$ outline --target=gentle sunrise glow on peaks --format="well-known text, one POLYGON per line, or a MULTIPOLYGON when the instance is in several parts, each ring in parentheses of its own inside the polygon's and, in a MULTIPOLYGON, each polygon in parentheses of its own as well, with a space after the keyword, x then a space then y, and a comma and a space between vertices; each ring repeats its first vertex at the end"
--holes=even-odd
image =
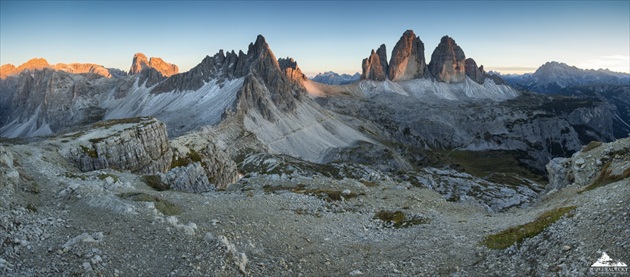
POLYGON ((361 61, 380 45, 386 43, 388 59, 396 42, 404 31, 410 29, 423 40, 427 62, 444 34, 454 38, 465 54, 487 69, 508 73, 531 72, 548 61, 557 61, 587 69, 607 68, 613 71, 630 72, 630 14, 630 1, 418 1, 310 1, 302 2, 280 1, 111 1, 0 1, 0 63, 19 65, 34 57, 43 57, 51 63, 93 63, 128 71, 134 52, 146 53, 177 65, 182 73, 197 65, 207 55, 212 56, 220 50, 247 51, 247 46, 260 34, 264 35, 276 57, 293 57, 305 73, 311 76, 320 72, 331 71, 350 74, 361 71, 361 61))

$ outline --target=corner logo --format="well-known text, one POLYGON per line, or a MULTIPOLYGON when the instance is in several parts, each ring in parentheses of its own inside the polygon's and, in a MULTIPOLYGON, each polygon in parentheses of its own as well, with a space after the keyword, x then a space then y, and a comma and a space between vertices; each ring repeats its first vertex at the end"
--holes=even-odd
POLYGON ((628 273, 628 266, 624 263, 619 261, 615 261, 608 256, 604 251, 601 256, 595 263, 591 265, 590 270, 593 273, 628 273))

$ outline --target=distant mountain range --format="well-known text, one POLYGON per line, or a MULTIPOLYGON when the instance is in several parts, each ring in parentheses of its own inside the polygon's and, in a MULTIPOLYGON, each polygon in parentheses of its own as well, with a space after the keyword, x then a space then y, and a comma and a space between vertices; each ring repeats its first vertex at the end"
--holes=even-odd
POLYGON ((502 75, 494 73, 502 78, 515 88, 530 91, 542 93, 557 93, 566 88, 587 85, 630 85, 630 74, 609 71, 604 69, 594 70, 581 69, 562 63, 553 61, 545 63, 541 66, 532 74, 524 74, 520 75, 512 74, 502 75))
POLYGON ((320 83, 332 85, 342 85, 352 83, 359 80, 361 76, 358 72, 353 75, 345 74, 340 74, 330 71, 326 71, 328 72, 320 73, 310 79, 313 81, 320 83))
POLYGON ((507 75, 500 75, 493 72, 489 74, 495 74, 499 76, 515 88, 526 91, 530 91, 545 94, 555 94, 572 97, 578 99, 597 99, 608 103, 613 106, 614 114, 613 126, 615 137, 626 137, 630 132, 630 74, 615 72, 603 69, 595 70, 580 69, 563 63, 553 61, 545 63, 541 66, 532 74, 527 74, 517 75, 513 74, 507 75))

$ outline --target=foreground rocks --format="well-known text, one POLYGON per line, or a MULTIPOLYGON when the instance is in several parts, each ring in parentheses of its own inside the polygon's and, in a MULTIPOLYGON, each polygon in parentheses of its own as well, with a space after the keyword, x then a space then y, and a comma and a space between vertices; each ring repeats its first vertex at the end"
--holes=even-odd
MULTIPOLYGON (((578 194, 580 186, 571 185, 541 198, 525 208, 514 208, 497 214, 472 201, 451 202, 432 190, 421 186, 431 184, 427 179, 416 186, 362 166, 342 166, 316 165, 272 156, 258 155, 245 158, 251 164, 246 175, 223 191, 212 191, 201 194, 153 190, 135 173, 110 169, 81 172, 56 151, 63 142, 53 139, 23 145, 3 144, 0 150, 0 169, 4 172, 20 172, 12 188, 0 187, 0 199, 11 199, 0 206, 0 238, 5 243, 0 250, 0 273, 4 276, 61 275, 103 275, 107 276, 148 275, 186 276, 197 275, 226 276, 273 276, 286 274, 298 276, 338 275, 395 276, 447 275, 454 276, 555 275, 587 275, 590 267, 605 251, 611 258, 627 263, 630 259, 630 232, 629 225, 630 179, 626 178, 578 194), (536 236, 503 250, 491 250, 479 245, 485 236, 531 221, 545 211, 558 207, 576 205, 574 217, 563 217, 536 236), (409 222, 398 227, 378 217, 383 212, 402 214, 409 222), (342 176, 327 176, 336 169, 342 176), (36 184, 39 190, 26 189, 36 184)), ((609 155, 627 144, 627 140, 603 145, 576 155, 586 155, 584 170, 609 148, 609 155)), ((425 173, 436 183, 464 182, 470 176, 433 170, 425 173)), ((173 142, 178 156, 185 156, 186 145, 203 156, 200 140, 192 137, 173 142)), ((621 163, 626 154, 619 153, 612 157, 621 163)))
POLYGON ((108 168, 129 171, 140 174, 155 174, 159 172, 166 172, 170 166, 172 154, 165 124, 153 118, 145 118, 137 118, 107 121, 95 124, 94 128, 85 133, 81 132, 67 135, 67 140, 74 139, 72 143, 60 151, 69 161, 74 163, 82 172, 108 168))

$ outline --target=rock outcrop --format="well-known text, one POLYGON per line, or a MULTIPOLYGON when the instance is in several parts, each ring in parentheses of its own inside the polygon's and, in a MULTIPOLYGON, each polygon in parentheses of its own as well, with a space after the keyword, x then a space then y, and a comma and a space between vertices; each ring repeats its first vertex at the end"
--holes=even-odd
POLYGON ((153 68, 166 77, 179 73, 179 69, 176 65, 166 62, 160 58, 155 57, 147 58, 144 54, 140 53, 136 53, 133 58, 131 67, 129 71, 129 75, 133 75, 141 73, 145 69, 149 68, 153 68))
POLYGON ((278 59, 278 61, 280 68, 285 74, 288 78, 297 82, 302 82, 308 79, 302 72, 298 66, 296 61, 292 58, 286 57, 288 58, 282 58, 278 59))
POLYGON ((0 189, 13 189, 15 185, 17 185, 19 181, 20 177, 19 173, 16 169, 14 165, 14 159, 12 153, 6 148, 0 145, 0 189))
POLYGON ((429 70, 433 76, 435 78, 439 81, 449 83, 458 83, 464 81, 466 77, 465 68, 465 55, 462 49, 457 45, 453 39, 447 36, 444 36, 432 54, 431 61, 428 66, 429 70))
POLYGON ((389 63, 388 78, 393 81, 397 81, 408 80, 418 78, 429 77, 424 52, 424 43, 416 36, 412 30, 407 30, 396 44, 393 50, 391 59, 389 63))
POLYGON ((172 169, 162 177, 163 181, 173 189, 178 190, 197 193, 211 191, 217 189, 224 189, 238 180, 238 171, 236 163, 224 152, 212 143, 208 143, 206 147, 198 151, 175 143, 173 144, 178 145, 174 150, 172 169))
POLYGON ((0 136, 9 137, 34 136, 48 135, 56 132, 66 127, 92 123, 101 120, 106 110, 99 108, 94 96, 111 90, 116 84, 117 80, 112 78, 94 78, 95 75, 72 74, 62 71, 46 68, 29 72, 25 71, 16 76, 0 80, 0 131, 0 136))
POLYGON ((467 76, 476 82, 480 84, 483 84, 485 80, 486 76, 486 74, 483 68, 483 65, 478 67, 476 63, 473 58, 469 58, 465 60, 465 68, 466 76, 467 76))
POLYGON ((580 151, 575 153, 569 158, 556 158, 549 162, 546 167, 549 177, 549 182, 545 191, 559 190, 569 185, 576 185, 580 187, 591 185, 603 185, 625 179, 630 177, 630 138, 624 138, 610 143, 592 142, 587 145, 580 151))
POLYGON ((373 80, 378 81, 383 81, 387 79, 388 66, 387 61, 386 47, 383 43, 376 52, 373 49, 369 57, 363 60, 362 65, 362 72, 361 79, 373 80))
POLYGON ((79 136, 73 141, 69 142, 69 146, 61 148, 60 153, 84 172, 108 168, 120 170, 128 170, 134 173, 143 174, 155 174, 165 172, 170 168, 172 157, 172 152, 168 138, 165 124, 151 117, 143 117, 105 121, 95 124, 92 129, 84 133, 72 134, 68 136, 79 136))

